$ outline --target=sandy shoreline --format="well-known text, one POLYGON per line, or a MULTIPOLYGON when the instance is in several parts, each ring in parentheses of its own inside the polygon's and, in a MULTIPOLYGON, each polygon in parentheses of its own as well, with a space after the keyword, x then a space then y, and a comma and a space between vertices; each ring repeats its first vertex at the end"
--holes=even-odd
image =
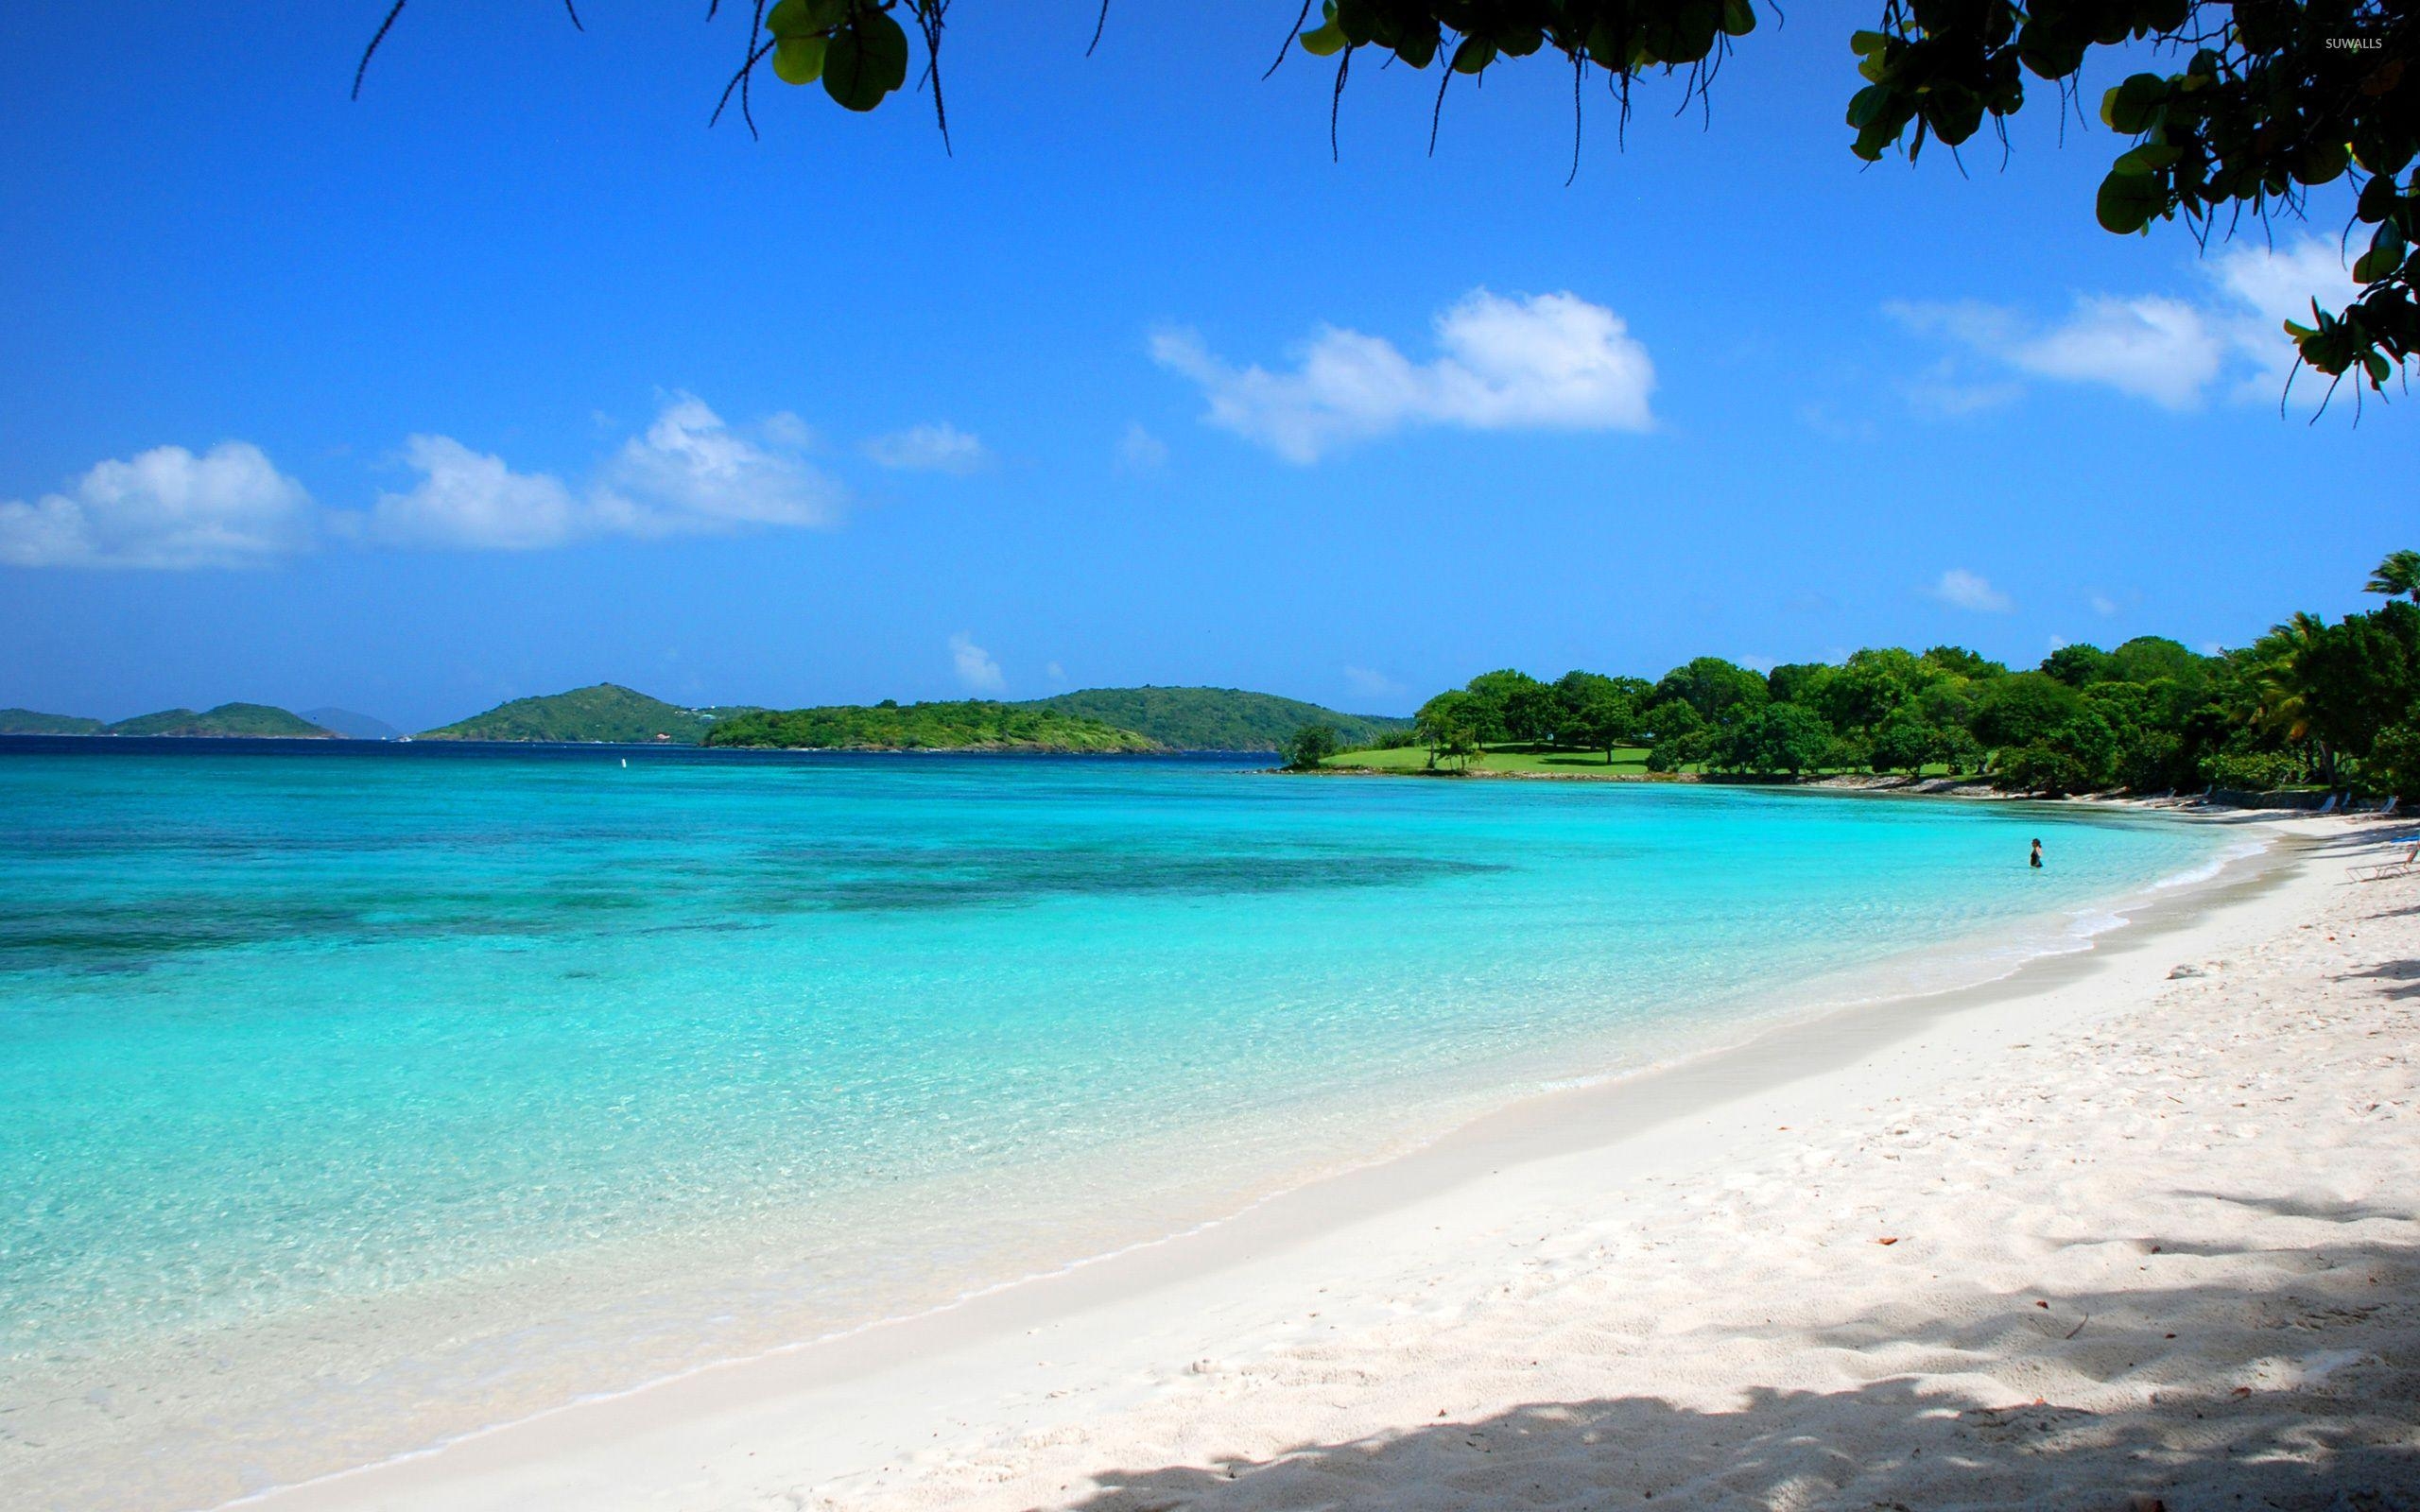
POLYGON ((2080 954, 2044 958, 2003 983, 1799 1023, 1635 1081, 1532 1100, 1407 1158, 1287 1194, 1226 1225, 817 1347, 715 1369, 244 1503, 277 1508, 1469 1504, 1474 1498, 1588 1506, 1677 1494, 1714 1504, 2005 1503, 2074 1488, 2100 1506, 2113 1487, 2160 1494, 2226 1483, 2256 1447, 2265 1485, 2409 1490, 2420 1482, 2420 1370, 2413 1075, 2403 1053, 2420 953, 2420 880, 2346 883, 2377 825, 2296 819, 2259 824, 2289 840, 2268 875, 2176 901, 2080 954))

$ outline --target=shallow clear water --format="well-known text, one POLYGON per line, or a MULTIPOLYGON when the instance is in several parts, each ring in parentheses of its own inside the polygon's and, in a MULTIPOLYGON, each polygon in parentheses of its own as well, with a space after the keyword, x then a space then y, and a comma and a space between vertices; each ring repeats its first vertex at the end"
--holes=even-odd
POLYGON ((1676 786, 1273 779, 1220 761, 829 756, 751 759, 654 751, 343 747, 273 751, 18 741, 0 743, 0 1475, 61 1504, 112 1504, 81 1478, 172 1445, 158 1497, 202 1503, 690 1365, 829 1332, 1219 1216, 1273 1187, 1384 1152, 1552 1079, 1616 1072, 1807 1001, 1810 982, 1885 956, 1958 943, 1969 964, 2057 943, 2098 903, 2206 864, 2223 842, 2193 825, 2082 811, 1676 786), (174 1383, 206 1366, 222 1380, 207 1433, 174 1383), (2052 865, 2023 865, 2037 834, 2052 865))

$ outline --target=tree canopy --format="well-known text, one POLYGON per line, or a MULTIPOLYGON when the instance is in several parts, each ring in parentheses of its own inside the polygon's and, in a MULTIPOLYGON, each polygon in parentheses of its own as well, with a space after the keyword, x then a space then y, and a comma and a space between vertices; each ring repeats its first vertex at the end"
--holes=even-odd
POLYGON ((2112 648, 2063 645, 2038 666, 2016 671, 1960 647, 1863 649, 1837 663, 1794 663, 1761 674, 1716 657, 1696 658, 1651 682, 1576 670, 1549 684, 1510 668, 1484 674, 1425 703, 1415 725, 1432 768, 1463 769, 1506 747, 1591 752, 1644 744, 1649 772, 1797 776, 1815 771, 1973 775, 2011 791, 2057 795, 2087 791, 2263 790, 2311 784, 2420 799, 2420 611, 2407 569, 2420 558, 2403 551, 2386 558, 2369 587, 2390 598, 2381 608, 2336 620, 2298 613, 2247 648, 2205 656, 2166 637, 2139 636, 2112 648), (1536 706, 1517 730, 1503 713, 1516 702, 1536 706))
POLYGON ((1094 719, 1058 710, 978 700, 863 706, 831 706, 783 711, 764 710, 739 714, 715 724, 701 743, 716 747, 901 750, 926 749, 974 750, 988 749, 1111 753, 1157 751, 1165 748, 1144 735, 1094 719))
MULTIPOLYGON (((1988 125, 2006 146, 2005 122, 2045 93, 2064 111, 2097 51, 2158 62, 2103 92, 2100 120, 2125 142, 2098 188, 2093 214, 2105 230, 2127 234, 2181 218, 2198 239, 2231 232, 2243 215, 2303 214, 2310 189, 2346 180, 2364 244, 2352 271, 2360 292, 2349 302, 2285 324, 2302 365, 2380 391, 2420 344, 2420 0, 1882 0, 1874 26, 1848 35, 1842 63, 1861 80, 1844 106, 1849 150, 1869 163, 1898 149, 1913 163, 1931 140, 1955 151, 1988 125)), ((1571 72, 1577 172, 1579 111, 1592 78, 1608 89, 1626 121, 1637 81, 1677 78, 1684 99, 1706 94, 1723 60, 1778 7, 1748 0, 1304 0, 1278 55, 1334 60, 1331 133, 1357 58, 1439 73, 1438 118, 1454 80, 1532 59, 1571 72)), ((755 0, 742 60, 724 88, 714 117, 735 105, 753 131, 752 85, 761 67, 790 86, 815 85, 844 110, 873 111, 910 81, 928 93, 945 146, 949 126, 941 68, 949 0, 755 0)), ((406 8, 392 0, 355 69, 356 97, 371 60, 406 8)), ((1091 35, 1097 45, 1111 9, 1103 0, 1091 35)))

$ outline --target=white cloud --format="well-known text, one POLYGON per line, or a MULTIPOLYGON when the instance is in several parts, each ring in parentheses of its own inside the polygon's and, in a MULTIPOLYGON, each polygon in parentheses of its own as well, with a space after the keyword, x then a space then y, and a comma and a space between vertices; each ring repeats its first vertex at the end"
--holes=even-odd
MULTIPOLYGON (((2200 266, 2204 286, 2191 296, 2079 294, 2066 318, 2043 324, 2008 308, 1973 301, 1886 304, 1886 313, 1911 331, 1945 337, 1989 364, 2032 377, 2105 387, 2174 411, 2197 409, 2214 389, 2273 403, 2293 362, 2293 351, 2279 325, 2295 315, 2308 321, 2312 298, 2332 308, 2349 299, 2355 287, 2338 252, 2308 235, 2283 249, 2247 245, 2229 247, 2200 266)), ((1920 387, 1916 398, 1927 407, 1942 408, 1920 387)))
POLYGON ((811 449, 819 439, 812 426, 791 411, 779 411, 768 417, 762 423, 761 428, 767 438, 782 445, 800 450, 811 449))
POLYGON ((34 502, 0 501, 0 563, 30 567, 66 566, 175 570, 258 566, 310 546, 313 537, 312 503, 301 483, 278 472, 261 449, 249 443, 229 440, 198 456, 182 446, 164 446, 94 466, 63 493, 47 494, 34 502))
POLYGON ((2219 375, 2225 352, 2223 343, 2201 310, 2173 299, 2082 297, 2067 320, 2017 345, 2008 355, 2019 369, 2038 375, 2076 382, 2100 383, 2173 410, 2198 406, 2204 387, 2219 375))
POLYGON ((771 445, 760 444, 735 430, 694 395, 672 394, 645 432, 630 438, 600 466, 596 482, 578 491, 552 474, 517 472, 499 455, 481 454, 445 436, 415 435, 406 443, 402 460, 423 475, 409 490, 382 493, 367 514, 338 518, 348 531, 370 541, 395 546, 505 550, 541 549, 614 534, 646 538, 830 524, 846 500, 842 488, 805 462, 782 437, 813 438, 794 416, 776 415, 760 428, 771 445))
POLYGON ((591 505, 602 527, 643 536, 686 533, 724 533, 759 526, 811 527, 834 524, 845 497, 840 487, 786 448, 769 449, 743 438, 694 395, 672 394, 646 433, 627 441, 607 471, 591 505))
POLYGON ((1062 664, 1055 660, 1046 663, 1046 676, 1053 681, 1066 681, 1066 675, 1062 664))
POLYGON ((1772 657, 1749 655, 1737 659, 1738 665, 1759 673, 1770 673, 1780 663, 1772 657))
POLYGON ((2005 405, 2022 395, 2022 386, 2013 382, 1976 381, 1962 374, 1956 361, 1945 357, 1906 387, 1908 395, 1914 406, 1942 418, 1960 418, 2005 405))
POLYGON ((988 651, 974 643, 969 632, 961 631, 951 635, 948 643, 956 673, 959 680, 970 690, 986 693, 995 693, 1004 689, 1005 683, 1000 666, 988 651))
POLYGON ((2120 608, 2118 602, 2105 594, 2096 593, 2089 596, 2088 603, 2095 612, 2105 617, 2117 615, 2120 608))
MULTIPOLYGON (((382 493, 365 516, 339 517, 346 529, 368 541, 394 546, 499 550, 542 549, 615 533, 645 538, 829 524, 845 500, 842 490, 784 445, 763 446, 734 430, 694 395, 670 394, 645 433, 629 438, 600 468, 596 481, 579 492, 552 474, 517 472, 499 455, 478 453, 449 437, 419 434, 408 438, 402 460, 423 476, 408 491, 382 493)), ((776 415, 762 428, 769 438, 811 437, 794 417, 776 415)))
MULTIPOLYGON (((2357 289, 2345 262, 2333 247, 2306 235, 2283 251, 2247 245, 2229 248, 2211 261, 2210 271, 2236 306, 2224 319, 2225 334, 2250 368, 2235 390, 2235 397, 2274 404, 2295 361, 2296 352, 2281 327, 2289 318, 2309 326, 2313 299, 2331 312, 2350 301, 2357 289)), ((2314 401, 2326 383, 2323 380, 2310 393, 2314 401)))
POLYGON ((1257 365, 1237 369, 1210 352, 1196 333, 1169 329, 1153 335, 1153 359, 1201 387, 1209 406, 1204 419, 1300 464, 1312 463, 1327 451, 1410 425, 1448 425, 1476 430, 1547 429, 1646 431, 1653 424, 1648 403, 1655 379, 1650 355, 1615 312, 1565 292, 1510 300, 1480 288, 1441 312, 1433 323, 1439 357, 1416 365, 1386 339, 1323 325, 1304 349, 1293 370, 1274 373, 1257 365))
POLYGON ((945 422, 921 424, 867 440, 863 448, 868 456, 881 466, 894 470, 937 472, 959 475, 968 474, 986 465, 992 456, 978 438, 945 422))
POLYGON ((405 463, 422 473, 422 480, 407 491, 380 493, 362 526, 363 534, 381 543, 409 546, 514 550, 556 546, 579 534, 588 524, 581 507, 559 480, 549 475, 514 473, 499 456, 476 453, 448 437, 417 435, 406 440, 405 463))
POLYGON ((1944 572, 1936 582, 1926 591, 1929 595, 1954 607, 1977 612, 2007 612, 2014 609, 2014 602, 2007 594, 1995 588, 1986 578, 1963 568, 1953 568, 1944 572))
POLYGON ((1342 668, 1343 675, 1357 696, 1373 698, 1386 697, 1401 694, 1404 690, 1404 684, 1381 672, 1362 667, 1349 665, 1342 668))
POLYGON ((1120 468, 1131 472, 1154 472, 1167 464, 1169 454, 1166 443, 1138 422, 1130 422, 1118 445, 1117 457, 1120 468))
POLYGON ((777 413, 760 427, 761 440, 740 434, 692 395, 666 398, 652 424, 608 457, 590 485, 579 489, 549 473, 515 472, 506 460, 439 434, 409 436, 400 459, 420 476, 408 489, 380 492, 369 508, 319 515, 302 485, 278 472, 255 445, 227 441, 199 455, 173 445, 95 466, 64 492, 0 504, 0 564, 175 569, 255 566, 310 547, 321 524, 339 536, 380 546, 530 551, 613 533, 644 537, 830 525, 847 502, 846 490, 799 455, 814 437, 795 416, 777 413))

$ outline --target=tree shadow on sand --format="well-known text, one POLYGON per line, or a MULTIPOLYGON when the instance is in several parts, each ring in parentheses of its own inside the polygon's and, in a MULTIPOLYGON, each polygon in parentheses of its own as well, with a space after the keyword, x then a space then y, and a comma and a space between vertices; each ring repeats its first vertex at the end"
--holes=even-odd
MULTIPOLYGON (((2183 1274, 2208 1268, 2210 1255, 2257 1263, 2257 1284, 2198 1284, 2100 1294, 2011 1297, 1981 1315, 1908 1327, 1904 1318, 1871 1317, 1811 1334, 1775 1329, 1770 1336, 1877 1378, 1834 1391, 1756 1389, 1724 1411, 1701 1410, 1645 1396, 1532 1402, 1473 1419, 1455 1417, 1351 1441, 1304 1444, 1270 1456, 1099 1473, 1082 1512, 1271 1512, 1275 1509, 1616 1508, 1678 1506, 1735 1508, 2272 1508, 2420 1510, 2420 1248, 2344 1234, 2344 1243, 2235 1251, 2156 1239, 2113 1240, 2183 1274), (2125 1387, 2121 1405, 2096 1411, 2015 1396, 1999 1383, 2076 1375, 2125 1387), (1938 1383, 1963 1375, 1964 1390, 1938 1383)), ((2404 1216, 2345 1204, 2327 1213, 2296 1199, 2197 1194, 2342 1227, 2404 1216)))
POLYGON ((2366 970, 2342 973, 2334 979, 2340 981, 2356 981, 2370 980, 2393 986, 2380 986, 2381 995, 2397 1000, 2420 997, 2420 960, 2407 959, 2384 962, 2366 970))

